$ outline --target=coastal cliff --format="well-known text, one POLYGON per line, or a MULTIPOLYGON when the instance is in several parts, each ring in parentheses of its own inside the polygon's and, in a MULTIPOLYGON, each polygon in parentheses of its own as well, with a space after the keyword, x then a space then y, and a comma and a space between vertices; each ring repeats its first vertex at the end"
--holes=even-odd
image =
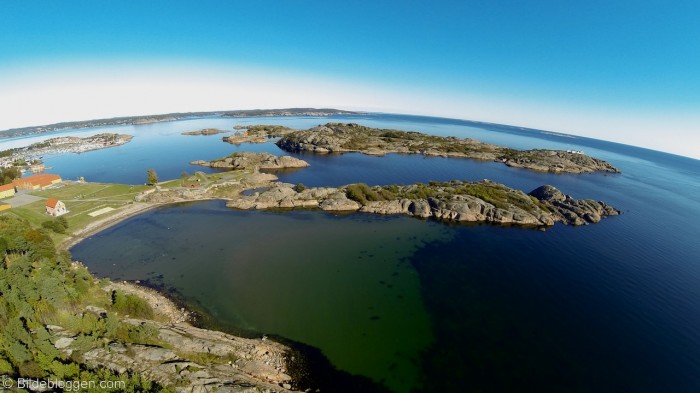
POLYGON ((301 131, 285 133, 276 143, 279 147, 288 151, 309 151, 319 153, 331 153, 358 152, 371 155, 383 155, 389 153, 420 154, 431 156, 457 157, 501 162, 508 166, 553 173, 574 173, 603 172, 618 173, 619 170, 606 161, 587 156, 581 152, 537 149, 531 150, 516 150, 482 142, 468 138, 444 137, 397 130, 372 128, 354 124, 328 123, 328 124, 301 131))
POLYGON ((498 183, 485 180, 478 182, 466 182, 458 181, 402 186, 380 186, 372 187, 362 184, 355 184, 337 188, 324 187, 303 189, 289 184, 279 183, 264 191, 230 200, 226 206, 239 209, 304 208, 317 208, 328 211, 355 211, 379 214, 403 214, 411 216, 457 222, 483 222, 532 226, 552 226, 556 222, 572 225, 582 225, 599 222, 603 217, 618 215, 619 211, 603 202, 591 200, 578 200, 562 193, 552 186, 542 186, 527 194, 498 183))

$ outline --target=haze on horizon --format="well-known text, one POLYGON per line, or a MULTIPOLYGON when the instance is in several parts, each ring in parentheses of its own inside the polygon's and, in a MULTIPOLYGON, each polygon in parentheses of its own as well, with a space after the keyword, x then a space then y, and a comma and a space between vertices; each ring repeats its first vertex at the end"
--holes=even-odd
POLYGON ((315 107, 439 116, 522 126, 591 137, 700 158, 700 25, 696 20, 700 10, 698 1, 588 2, 574 6, 555 1, 515 4, 499 2, 445 1, 427 3, 408 1, 333 3, 316 1, 210 2, 165 1, 105 3, 78 1, 67 3, 47 1, 3 2, 0 13, 0 130, 68 121, 163 113, 263 108, 315 107))

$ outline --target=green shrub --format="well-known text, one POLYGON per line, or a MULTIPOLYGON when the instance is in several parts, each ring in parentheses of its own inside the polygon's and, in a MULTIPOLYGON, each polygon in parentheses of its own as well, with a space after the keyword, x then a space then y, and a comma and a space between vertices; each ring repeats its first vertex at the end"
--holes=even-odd
POLYGON ((59 218, 42 222, 42 227, 44 228, 60 234, 65 234, 67 227, 67 220, 63 217, 59 217, 59 218))
POLYGON ((133 318, 153 319, 154 313, 150 305, 144 300, 136 295, 126 294, 120 290, 114 290, 112 293, 112 308, 117 312, 123 315, 128 315, 133 318))
POLYGON ((362 204, 365 204, 370 201, 377 201, 392 200, 396 198, 396 195, 390 191, 379 187, 376 190, 363 183, 348 185, 346 189, 346 197, 362 204))
POLYGON ((120 341, 146 345, 161 345, 161 343, 158 339, 159 329, 153 325, 146 323, 139 325, 133 325, 126 323, 120 322, 116 330, 116 332, 113 338, 120 341))

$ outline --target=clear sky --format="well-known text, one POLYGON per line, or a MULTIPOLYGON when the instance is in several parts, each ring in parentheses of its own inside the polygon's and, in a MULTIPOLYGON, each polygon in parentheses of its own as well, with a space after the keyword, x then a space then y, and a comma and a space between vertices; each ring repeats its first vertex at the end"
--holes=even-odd
POLYGON ((700 158, 700 0, 649 1, 638 0, 540 1, 278 1, 55 1, 7 0, 0 2, 0 129, 94 118, 187 111, 314 106, 442 116, 531 127, 605 139, 700 158))

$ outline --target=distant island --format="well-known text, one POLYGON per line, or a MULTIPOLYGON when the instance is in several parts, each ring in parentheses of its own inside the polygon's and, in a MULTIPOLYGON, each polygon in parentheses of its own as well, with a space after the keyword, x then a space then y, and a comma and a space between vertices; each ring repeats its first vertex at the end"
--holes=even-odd
POLYGON ((182 132, 181 135, 194 136, 198 136, 202 135, 204 136, 213 135, 230 132, 230 131, 211 128, 207 128, 205 129, 190 131, 182 132))
POLYGON ((171 121, 189 118, 213 117, 217 116, 226 117, 264 117, 287 116, 312 116, 316 117, 325 116, 362 114, 357 112, 326 108, 287 108, 285 109, 264 109, 197 112, 176 113, 153 115, 120 117, 82 121, 64 122, 46 125, 17 128, 0 131, 0 139, 48 132, 69 129, 141 124, 145 124, 171 121))
POLYGON ((619 169, 605 161, 590 157, 579 151, 549 150, 545 149, 519 150, 482 142, 474 139, 430 135, 418 132, 371 128, 357 124, 329 123, 305 130, 295 130, 287 127, 264 125, 252 126, 233 135, 222 138, 225 142, 238 144, 243 143, 262 143, 274 138, 279 138, 276 144, 284 150, 295 152, 304 151, 319 153, 333 153, 356 152, 372 155, 384 155, 389 153, 422 154, 428 156, 457 157, 501 162, 507 166, 554 173, 578 173, 599 172, 620 173, 619 169))

